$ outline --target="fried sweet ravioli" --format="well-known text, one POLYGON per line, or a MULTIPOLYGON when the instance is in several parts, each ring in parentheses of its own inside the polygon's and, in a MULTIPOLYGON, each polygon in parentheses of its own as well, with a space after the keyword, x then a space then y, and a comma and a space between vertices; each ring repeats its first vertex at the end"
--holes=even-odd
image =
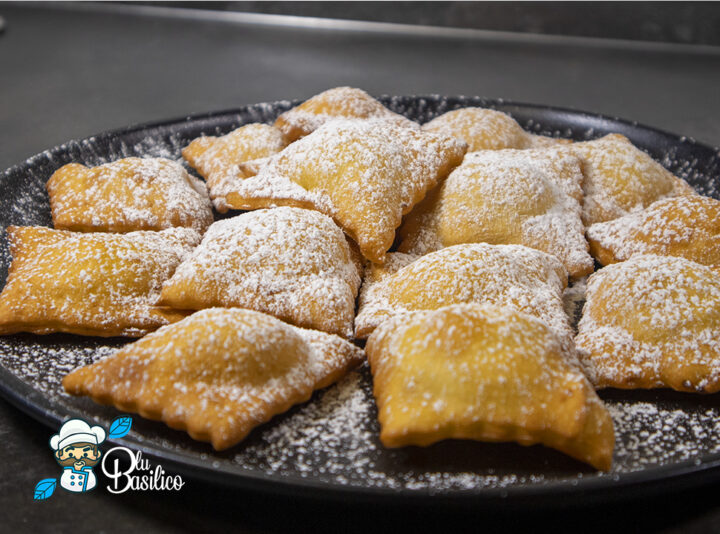
POLYGON ((636 254, 651 254, 683 257, 704 265, 720 267, 720 201, 699 195, 688 195, 659 200, 645 209, 608 222, 594 224, 588 228, 586 233, 593 256, 604 265, 624 261, 636 254))
POLYGON ((12 260, 6 285, 0 296, 0 334, 27 332, 42 334, 61 332, 99 336, 139 336, 182 318, 187 314, 157 305, 162 283, 169 278, 182 260, 200 240, 200 235, 192 229, 176 228, 159 232, 141 231, 122 234, 104 233, 77 233, 40 227, 20 227, 10 226, 8 230, 12 260))
POLYGON ((160 302, 171 307, 185 309, 198 309, 216 307, 243 307, 267 313, 296 325, 351 337, 356 298, 360 282, 360 258, 343 233, 330 218, 316 211, 284 207, 250 212, 213 223, 202 242, 164 285, 160 302))
POLYGON ((605 471, 611 467, 614 436, 612 419, 586 378, 568 362, 556 337, 541 321, 521 312, 489 305, 463 304, 411 314, 385 322, 370 336, 366 349, 372 372, 381 431, 380 438, 386 447, 425 446, 449 438, 470 439, 484 441, 515 441, 524 445, 542 443, 605 471))
POLYGON ((409 253, 423 254, 449 246, 463 243, 484 242, 495 244, 520 244, 558 256, 572 277, 580 277, 593 271, 593 264, 584 235, 584 228, 581 220, 582 174, 579 160, 564 148, 521 150, 510 149, 474 152, 467 155, 461 166, 454 170, 440 186, 431 192, 406 218, 399 232, 401 240, 398 251, 409 253))
POLYGON ((525 131, 510 115, 494 110, 484 108, 470 107, 450 111, 443 114, 423 125, 421 130, 433 133, 452 136, 461 139, 467 143, 469 152, 484 150, 495 150, 508 148, 521 149, 559 144, 570 143, 570 140, 553 138, 531 134, 525 131))
POLYGON ((576 143, 567 147, 583 160, 583 170, 585 177, 583 184, 584 195, 583 220, 588 227, 592 224, 611 220, 642 209, 659 199, 696 193, 688 183, 674 175, 643 151, 637 148, 625 137, 619 134, 610 134, 592 141, 576 143))
POLYGON ((135 412, 146 418, 163 421, 172 428, 186 430, 193 439, 211 442, 215 450, 225 449, 239 443, 254 428, 294 405, 308 400, 314 390, 329 386, 362 360, 363 350, 334 335, 294 327, 268 315, 244 309, 207 309, 196 313, 177 323, 161 329, 91 365, 77 369, 64 378, 63 386, 72 395, 88 395, 98 403, 115 405, 119 410, 135 412))
POLYGON ((426 192, 462 161, 466 146, 462 141, 399 126, 384 120, 337 120, 328 123, 304 138, 290 145, 255 176, 235 182, 224 194, 227 205, 235 209, 254 209, 283 205, 315 209, 333 218, 346 233, 357 242, 364 257, 376 263, 382 262, 395 237, 395 229, 400 225, 402 216, 424 197, 426 192))
POLYGON ((242 126, 223 136, 203 136, 194 140, 182 150, 182 157, 206 180, 211 199, 217 202, 222 202, 222 196, 218 192, 226 188, 224 184, 256 174, 254 162, 263 161, 281 151, 287 145, 280 130, 270 125, 255 123, 242 126))
POLYGON ((162 158, 144 158, 128 157, 92 168, 76 163, 66 164, 53 174, 47 184, 50 200, 53 223, 56 229, 86 232, 96 231, 125 232, 140 230, 161 230, 173 227, 190 227, 202 233, 212 223, 213 215, 206 187, 200 180, 189 175, 179 163, 162 158))
POLYGON ((404 117, 389 110, 377 100, 361 89, 346 87, 337 87, 325 91, 307 100, 303 103, 280 115, 274 125, 281 130, 288 142, 292 142, 311 133, 330 120, 343 118, 348 119, 366 119, 377 118, 384 119, 405 127, 418 128, 418 124, 404 117))
POLYGON ((359 311, 355 321, 356 337, 365 338, 380 324, 390 318, 415 311, 436 309, 448 305, 474 302, 509 306, 541 319, 556 333, 564 348, 574 356, 573 331, 563 307, 562 296, 567 283, 567 272, 556 257, 519 245, 493 245, 478 243, 452 246, 421 257, 400 253, 390 253, 385 266, 367 265, 359 302, 359 311))
POLYGON ((680 391, 713 393, 720 390, 720 272, 683 258, 639 254, 624 262, 604 267, 589 277, 585 304, 576 339, 578 353, 588 367, 594 369, 596 386, 628 389, 668 387, 680 391))

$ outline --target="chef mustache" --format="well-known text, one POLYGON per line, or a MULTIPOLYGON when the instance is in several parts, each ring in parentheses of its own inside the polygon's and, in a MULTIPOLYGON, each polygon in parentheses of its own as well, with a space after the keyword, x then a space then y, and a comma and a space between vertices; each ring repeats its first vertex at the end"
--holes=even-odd
MULTIPOLYGON (((98 464, 101 457, 99 454, 95 460, 88 457, 77 458, 70 456, 64 459, 60 459, 56 454, 56 460, 61 467, 70 467, 75 466, 76 462, 79 462, 83 464, 83 468, 87 466, 92 467, 98 464)), ((93 456, 97 455, 99 451, 94 451, 93 456)))
POLYGON ((88 458, 75 459, 71 457, 64 460, 57 459, 60 466, 65 467, 70 467, 74 465, 79 462, 83 464, 83 466, 88 466, 92 467, 96 465, 100 460, 92 460, 88 458))

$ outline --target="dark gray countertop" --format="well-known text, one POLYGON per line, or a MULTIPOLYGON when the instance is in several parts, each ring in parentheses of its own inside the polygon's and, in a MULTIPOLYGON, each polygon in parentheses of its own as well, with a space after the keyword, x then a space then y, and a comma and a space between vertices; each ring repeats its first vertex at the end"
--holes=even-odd
MULTIPOLYGON (((0 4, 6 28, 0 35, 0 168, 5 168, 58 143, 135 123, 155 121, 264 101, 304 98, 335 85, 359 86, 374 94, 466 94, 583 109, 634 120, 689 136, 716 146, 720 145, 720 48, 515 35, 469 30, 415 28, 237 14, 176 11, 142 7, 78 5, 64 6, 0 4)), ((54 431, 39 424, 0 399, 0 430, 5 452, 0 471, 0 531, 14 527, 22 531, 119 531, 236 530, 240 532, 328 531, 441 530, 451 520, 456 529, 552 528, 556 530, 700 532, 720 529, 720 509, 712 495, 717 487, 669 494, 650 501, 550 513, 538 510, 530 514, 466 514, 402 509, 297 501, 233 491, 191 479, 180 493, 138 493, 116 496, 96 491, 84 497, 81 506, 76 496, 61 493, 42 503, 31 501, 32 488, 39 479, 55 475, 57 468, 46 442, 54 431)))

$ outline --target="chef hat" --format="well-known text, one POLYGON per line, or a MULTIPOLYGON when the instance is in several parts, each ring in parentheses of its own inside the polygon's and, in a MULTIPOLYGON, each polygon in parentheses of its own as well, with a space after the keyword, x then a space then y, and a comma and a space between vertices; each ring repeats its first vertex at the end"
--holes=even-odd
POLYGON ((96 445, 103 442, 106 436, 105 430, 99 426, 90 427, 86 422, 79 419, 71 419, 63 424, 58 434, 52 436, 50 443, 51 448, 58 451, 68 445, 76 443, 91 443, 96 445))

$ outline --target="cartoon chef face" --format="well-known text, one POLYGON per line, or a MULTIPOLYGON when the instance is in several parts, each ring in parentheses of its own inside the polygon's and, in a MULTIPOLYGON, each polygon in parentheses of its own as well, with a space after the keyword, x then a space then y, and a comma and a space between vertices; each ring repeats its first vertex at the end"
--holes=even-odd
POLYGON ((105 430, 99 426, 91 426, 79 419, 71 419, 63 424, 58 434, 51 437, 50 446, 54 449, 56 461, 63 467, 72 467, 79 471, 86 467, 92 467, 98 463, 101 455, 98 445, 105 440, 105 430))
POLYGON ((77 470, 81 470, 86 466, 93 467, 98 463, 102 453, 99 450, 97 444, 86 442, 80 442, 67 445, 63 448, 56 451, 55 456, 56 461, 63 467, 73 467, 77 470))

